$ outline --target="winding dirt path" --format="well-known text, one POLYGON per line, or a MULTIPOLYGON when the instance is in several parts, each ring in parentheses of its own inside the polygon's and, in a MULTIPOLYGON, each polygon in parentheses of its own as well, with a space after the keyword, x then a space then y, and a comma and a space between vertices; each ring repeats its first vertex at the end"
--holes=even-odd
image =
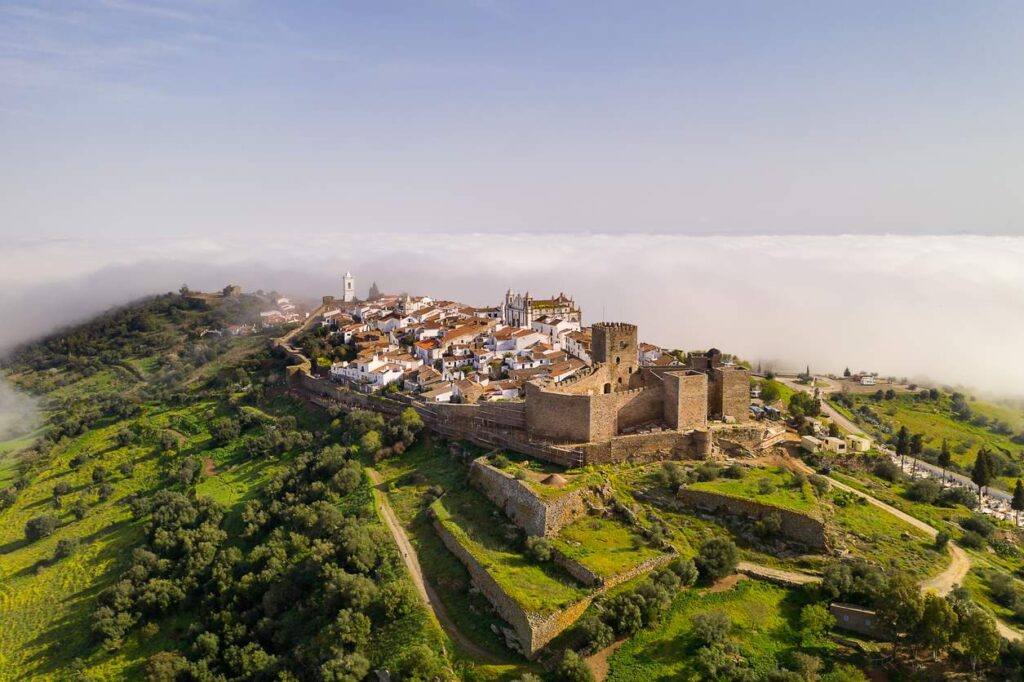
POLYGON ((425 578, 417 554, 387 499, 385 484, 380 473, 374 469, 367 466, 366 470, 373 485, 373 493, 378 511, 392 535, 415 586, 422 599, 431 610, 448 636, 470 655, 485 663, 499 664, 507 662, 479 646, 465 636, 458 628, 450 616, 433 588, 425 578))

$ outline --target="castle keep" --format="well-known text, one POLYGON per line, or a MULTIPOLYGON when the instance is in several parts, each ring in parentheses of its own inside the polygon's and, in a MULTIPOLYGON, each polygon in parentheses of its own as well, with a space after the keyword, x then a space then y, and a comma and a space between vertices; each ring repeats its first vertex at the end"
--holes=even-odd
POLYGON ((645 433, 684 432, 707 429, 709 419, 734 422, 746 420, 749 410, 749 374, 744 368, 722 367, 717 355, 714 364, 700 362, 694 367, 640 367, 638 357, 637 327, 631 324, 606 322, 593 324, 592 352, 594 363, 589 374, 558 383, 531 382, 526 385, 526 430, 530 437, 555 443, 600 443, 631 434, 645 433))

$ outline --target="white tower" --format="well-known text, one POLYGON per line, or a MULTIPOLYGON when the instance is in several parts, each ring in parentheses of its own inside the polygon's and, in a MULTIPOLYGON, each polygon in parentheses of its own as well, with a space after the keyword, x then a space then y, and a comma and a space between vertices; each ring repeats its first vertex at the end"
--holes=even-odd
POLYGON ((355 283, 353 275, 347 271, 343 279, 344 285, 344 289, 343 300, 346 302, 351 302, 355 300, 355 283))

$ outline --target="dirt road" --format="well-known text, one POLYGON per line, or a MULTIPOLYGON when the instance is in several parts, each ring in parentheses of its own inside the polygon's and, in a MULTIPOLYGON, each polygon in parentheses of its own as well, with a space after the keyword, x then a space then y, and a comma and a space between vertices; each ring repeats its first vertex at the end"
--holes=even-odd
POLYGON ((451 639, 457 643, 465 652, 482 662, 498 664, 507 662, 480 647, 463 635, 449 615, 433 588, 425 579, 417 555, 404 530, 393 511, 386 496, 383 478, 375 469, 367 468, 367 473, 373 485, 373 494, 379 514, 391 533, 417 590, 425 603, 431 609, 441 626, 451 639))

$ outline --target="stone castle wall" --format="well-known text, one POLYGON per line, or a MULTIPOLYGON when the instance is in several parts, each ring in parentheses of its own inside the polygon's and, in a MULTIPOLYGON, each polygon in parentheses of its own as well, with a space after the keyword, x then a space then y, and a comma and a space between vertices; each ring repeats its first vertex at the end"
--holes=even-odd
POLYGON ((487 463, 485 458, 479 458, 472 463, 470 471, 470 481, 479 489, 517 525, 529 535, 546 536, 557 534, 560 529, 588 513, 587 497, 597 494, 586 487, 572 491, 549 501, 542 500, 524 483, 487 463))
POLYGON ((749 419, 750 390, 749 372, 742 368, 729 367, 713 369, 709 378, 708 413, 714 418, 724 419, 731 418, 737 421, 745 421, 749 419))
POLYGON ((596 597, 614 587, 646 573, 673 560, 676 554, 667 554, 650 559, 604 581, 603 585, 589 595, 565 608, 548 614, 531 613, 524 610, 488 573, 486 569, 439 520, 434 519, 432 524, 444 544, 466 567, 473 583, 493 606, 500 617, 511 626, 520 644, 523 654, 532 659, 544 646, 577 621, 596 597))
POLYGON ((707 424, 708 385, 706 375, 697 372, 677 371, 653 376, 658 378, 663 384, 664 400, 663 411, 665 422, 672 428, 683 430, 705 428, 707 424))
POLYGON ((740 515, 755 520, 759 520, 770 514, 778 514, 781 522, 781 532, 784 537, 803 544, 812 549, 825 550, 828 544, 825 525, 823 521, 798 512, 744 498, 736 497, 706 490, 697 490, 683 487, 677 491, 676 500, 684 506, 693 507, 716 514, 740 515))
POLYGON ((525 414, 528 431, 531 437, 549 439, 555 442, 582 443, 595 439, 591 427, 591 395, 575 395, 544 390, 529 382, 526 386, 526 403, 525 414))

